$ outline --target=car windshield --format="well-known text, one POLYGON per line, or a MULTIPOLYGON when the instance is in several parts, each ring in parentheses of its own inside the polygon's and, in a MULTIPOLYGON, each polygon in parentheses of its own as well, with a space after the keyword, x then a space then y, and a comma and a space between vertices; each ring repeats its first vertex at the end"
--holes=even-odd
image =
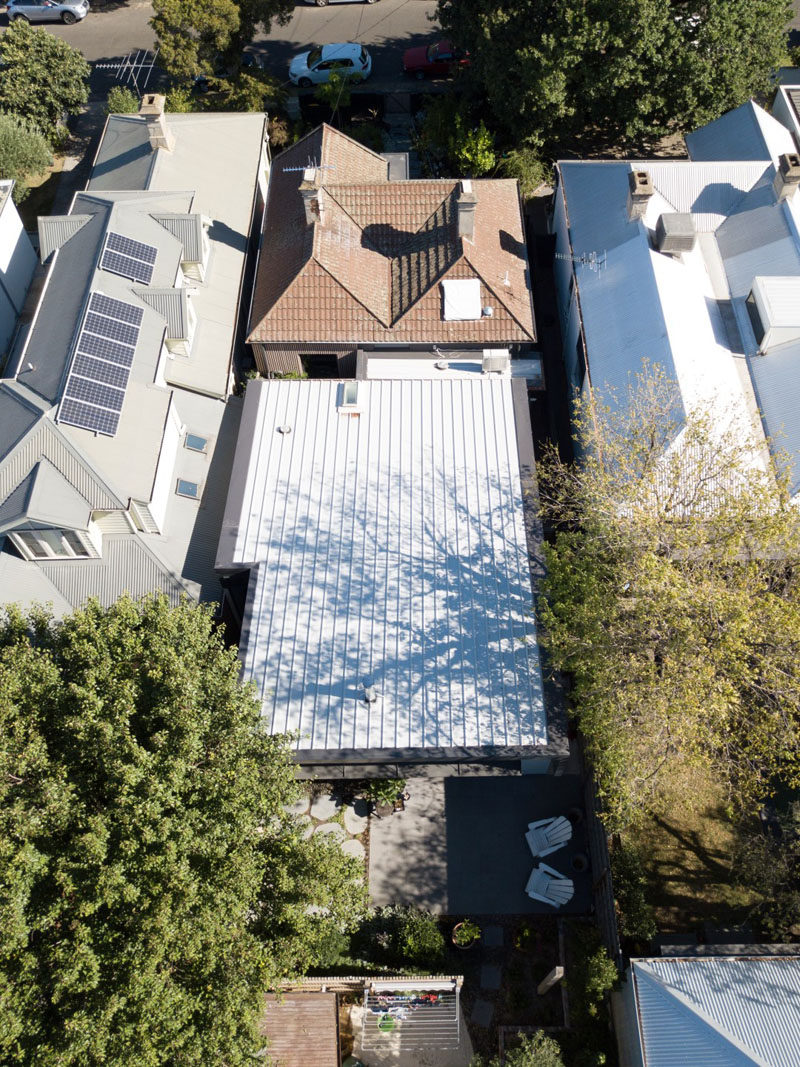
POLYGON ((437 58, 437 54, 439 45, 437 44, 432 44, 428 46, 426 56, 428 61, 433 62, 437 58))
POLYGON ((308 53, 307 63, 307 67, 310 68, 316 65, 322 57, 322 48, 315 48, 308 53))

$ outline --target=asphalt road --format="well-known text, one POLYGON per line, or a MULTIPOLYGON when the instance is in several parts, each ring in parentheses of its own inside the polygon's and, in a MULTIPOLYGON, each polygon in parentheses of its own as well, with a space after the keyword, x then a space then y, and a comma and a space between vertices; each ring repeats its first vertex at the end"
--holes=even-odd
MULTIPOLYGON (((402 51, 411 45, 434 39, 438 36, 435 24, 429 20, 436 8, 436 0, 380 0, 376 4, 340 3, 321 8, 299 1, 290 23, 284 27, 274 25, 269 34, 259 34, 250 49, 263 56, 266 66, 277 76, 285 79, 292 56, 315 45, 341 41, 357 41, 367 46, 373 55, 373 82, 395 80, 400 71, 402 51)), ((79 49, 91 63, 112 63, 133 52, 153 48, 155 41, 148 23, 153 11, 149 0, 118 0, 102 7, 98 2, 83 22, 68 27, 57 23, 40 24, 79 49)), ((3 15, 1 29, 8 25, 3 15)))

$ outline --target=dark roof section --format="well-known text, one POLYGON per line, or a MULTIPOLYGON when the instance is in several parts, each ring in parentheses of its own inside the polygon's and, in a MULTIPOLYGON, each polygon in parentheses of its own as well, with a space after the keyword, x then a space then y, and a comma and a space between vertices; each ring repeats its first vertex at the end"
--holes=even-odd
POLYGON ((111 190, 147 190, 150 175, 156 152, 151 148, 146 121, 135 115, 109 115, 87 188, 94 191, 111 190))
POLYGON ((337 995, 333 993, 285 993, 279 998, 273 995, 267 996, 265 1013, 260 1026, 260 1033, 268 1039, 268 1054, 277 1067, 339 1067, 340 1061, 339 1051, 337 995))

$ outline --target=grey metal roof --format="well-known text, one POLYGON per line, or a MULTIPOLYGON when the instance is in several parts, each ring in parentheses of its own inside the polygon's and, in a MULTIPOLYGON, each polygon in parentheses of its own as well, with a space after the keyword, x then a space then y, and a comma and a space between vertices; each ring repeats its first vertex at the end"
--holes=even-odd
POLYGON ((92 215, 84 214, 69 214, 71 215, 47 216, 39 216, 37 221, 39 238, 39 252, 42 262, 46 261, 52 252, 60 248, 91 219, 92 215))
POLYGON ((201 214, 152 213, 152 217, 181 242, 184 252, 183 257, 184 261, 198 263, 203 261, 203 228, 201 214))
POLYGON ((110 190, 143 190, 147 188, 153 164, 156 158, 156 151, 151 148, 146 121, 137 115, 110 115, 94 163, 88 187, 91 191, 110 190))
POLYGON ((30 473, 0 506, 0 534, 24 522, 54 526, 61 528, 87 530, 91 511, 89 504, 48 460, 42 458, 30 473))
POLYGON ((269 381, 249 383, 217 566, 235 568, 254 564, 241 649, 245 673, 259 688, 266 722, 273 732, 299 731, 299 749, 506 747, 546 743, 547 737, 524 516, 512 386, 510 379, 360 382, 356 407, 342 410, 343 389, 357 383, 269 381), (381 696, 375 705, 364 704, 362 683, 370 680, 381 696))
POLYGON ((0 461, 34 426, 43 413, 25 399, 15 382, 9 381, 0 381, 0 461))
POLYGON ((757 104, 750 100, 703 127, 686 135, 685 140, 690 158, 694 161, 775 161, 780 154, 794 151, 792 136, 786 128, 757 104))
POLYGON ((664 958, 632 961, 631 968, 636 995, 645 1067, 734 1067, 757 1064, 767 1067, 797 1067, 800 1044, 800 957, 744 957, 664 958))
POLYGON ((138 597, 159 590, 164 591, 173 605, 189 592, 176 575, 172 574, 150 550, 141 538, 132 534, 120 537, 103 537, 103 558, 81 560, 77 565, 75 561, 47 560, 37 561, 47 578, 65 599, 76 608, 84 604, 89 597, 97 597, 103 606, 108 606, 125 593, 138 597))
POLYGON ((167 338, 173 340, 188 338, 188 332, 189 328, 186 290, 182 288, 148 288, 136 286, 132 291, 145 303, 165 319, 167 323, 167 338))
POLYGON ((748 364, 759 409, 761 413, 766 435, 772 442, 783 473, 788 474, 791 494, 800 493, 800 385, 800 344, 790 344, 771 350, 764 356, 756 355, 748 357, 748 364))

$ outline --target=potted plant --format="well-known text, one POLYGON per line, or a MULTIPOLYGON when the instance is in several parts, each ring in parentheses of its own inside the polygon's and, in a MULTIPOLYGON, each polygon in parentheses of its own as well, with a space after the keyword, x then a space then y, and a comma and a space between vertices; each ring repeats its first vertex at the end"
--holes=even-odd
POLYGON ((474 944, 481 937, 481 928, 475 923, 467 919, 457 924, 454 928, 452 934, 452 941, 454 945, 460 948, 467 948, 474 944))
POLYGON ((376 779, 369 782, 363 791, 364 798, 372 804, 378 817, 393 813, 396 803, 404 792, 405 784, 405 779, 376 779))

